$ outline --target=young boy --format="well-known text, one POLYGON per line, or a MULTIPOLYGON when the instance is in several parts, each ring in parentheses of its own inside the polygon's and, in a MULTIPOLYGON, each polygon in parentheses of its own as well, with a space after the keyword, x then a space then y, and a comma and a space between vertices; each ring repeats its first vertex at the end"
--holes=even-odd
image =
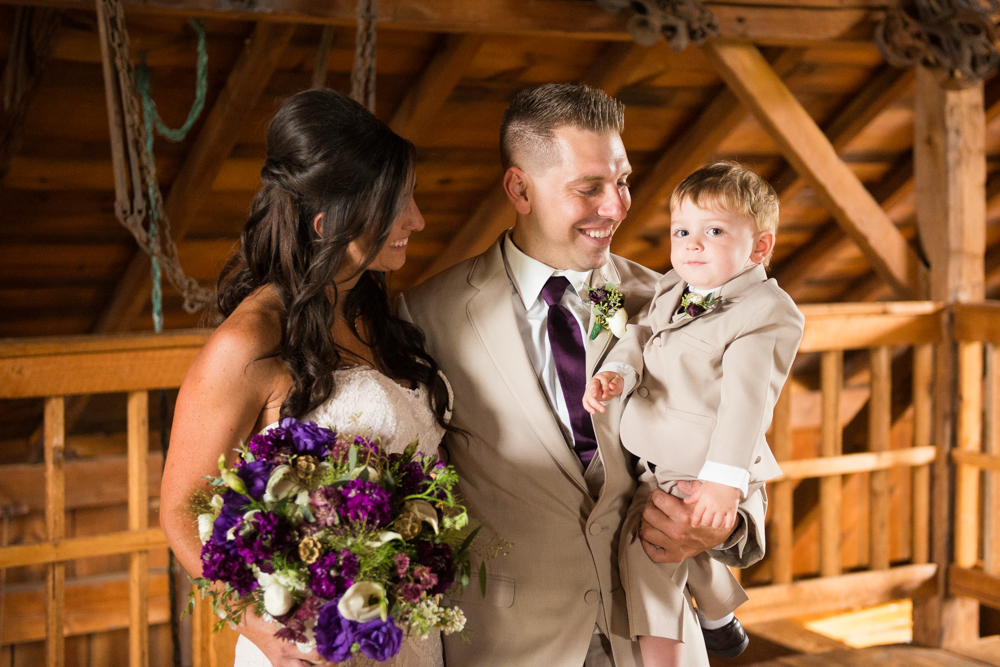
MULTIPOLYGON (((764 271, 775 244, 779 202, 771 186, 755 174, 734 163, 720 162, 695 171, 676 188, 671 198, 671 261, 677 276, 668 274, 657 283, 652 301, 634 321, 589 384, 583 400, 588 412, 605 411, 601 401, 630 394, 621 422, 621 441, 639 459, 637 499, 658 487, 681 498, 686 495, 677 484, 694 482, 685 502, 694 505, 692 524, 734 527, 740 501, 763 491, 763 483, 781 472, 765 440, 774 405, 789 372, 802 335, 804 318, 793 302, 764 271)), ((684 636, 682 614, 686 586, 695 599, 709 652, 732 658, 746 647, 746 638, 731 612, 748 598, 726 566, 704 553, 678 564, 657 565, 648 559, 637 536, 642 512, 631 512, 623 527, 619 561, 628 604, 631 635, 638 638, 645 667, 678 665, 684 636)))

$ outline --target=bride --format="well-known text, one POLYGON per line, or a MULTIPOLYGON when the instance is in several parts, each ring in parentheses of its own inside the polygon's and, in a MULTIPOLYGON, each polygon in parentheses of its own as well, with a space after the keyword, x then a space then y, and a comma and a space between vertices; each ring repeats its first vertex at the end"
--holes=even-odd
MULTIPOLYGON (((424 453, 434 453, 447 425, 450 389, 425 349, 420 331, 390 313, 384 273, 403 267, 409 235, 425 225, 413 199, 415 149, 355 102, 326 88, 297 93, 284 103, 269 126, 262 188, 254 199, 238 253, 228 263, 219 280, 218 307, 225 318, 194 361, 179 392, 161 491, 161 523, 173 550, 191 576, 201 575, 200 542, 190 503, 197 490, 204 488, 203 476, 214 474, 220 453, 233 460, 237 443, 289 416, 330 426, 353 425, 370 430, 389 451, 401 451, 417 436, 424 453)), ((297 667, 324 662, 317 653, 301 653, 294 644, 273 637, 278 626, 248 613, 236 651, 235 667, 297 667)), ((433 634, 425 639, 408 639, 390 664, 400 667, 433 667, 443 665, 440 635, 433 634)))

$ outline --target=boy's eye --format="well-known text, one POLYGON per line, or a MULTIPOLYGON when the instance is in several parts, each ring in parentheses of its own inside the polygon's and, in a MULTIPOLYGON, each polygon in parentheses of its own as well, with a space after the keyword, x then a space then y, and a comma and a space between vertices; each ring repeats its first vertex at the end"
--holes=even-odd
POLYGON ((710 228, 708 231, 708 235, 713 236, 718 236, 723 234, 724 233, 722 229, 720 228, 710 228))
POLYGON ((673 235, 680 238, 681 237, 686 237, 688 234, 688 230, 679 229, 675 231, 673 235))

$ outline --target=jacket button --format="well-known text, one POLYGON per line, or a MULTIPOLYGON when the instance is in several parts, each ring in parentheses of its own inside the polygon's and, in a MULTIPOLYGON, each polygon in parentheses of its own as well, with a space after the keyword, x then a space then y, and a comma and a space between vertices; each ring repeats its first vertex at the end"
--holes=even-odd
POLYGON ((590 534, 595 536, 600 534, 602 531, 602 526, 596 523, 592 523, 589 528, 590 534))
POLYGON ((757 464, 761 462, 761 458, 762 457, 758 456, 755 461, 755 464, 757 464))
POLYGON ((598 591, 594 590, 588 590, 585 594, 585 602, 589 604, 594 604, 598 602, 599 596, 598 591))
POLYGON ((648 389, 645 386, 641 387, 637 390, 637 394, 642 398, 644 398, 648 397, 649 393, 648 389))

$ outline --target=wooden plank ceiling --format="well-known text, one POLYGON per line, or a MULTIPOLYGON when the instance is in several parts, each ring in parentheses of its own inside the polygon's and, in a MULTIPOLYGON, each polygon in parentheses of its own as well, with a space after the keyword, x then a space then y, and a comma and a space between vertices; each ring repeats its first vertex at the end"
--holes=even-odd
MULTIPOLYGON (((668 218, 661 203, 681 177, 710 158, 740 160, 773 181, 782 196, 782 219, 772 272, 800 303, 894 298, 891 286, 878 276, 853 239, 878 245, 870 230, 844 229, 834 220, 849 198, 832 181, 796 172, 783 157, 782 147, 751 114, 752 96, 730 93, 717 72, 720 59, 697 47, 675 54, 664 43, 647 49, 628 42, 621 16, 606 15, 582 0, 530 0, 519 13, 509 0, 497 3, 382 0, 378 42, 377 115, 418 145, 417 202, 428 225, 410 241, 407 265, 392 278, 392 289, 403 289, 460 255, 479 249, 512 219, 496 191, 499 181, 498 128, 507 101, 520 87, 546 82, 589 82, 613 93, 627 105, 624 141, 634 168, 633 210, 611 248, 660 270, 669 267, 668 218)), ((136 259, 136 245, 113 216, 113 181, 97 31, 89 2, 44 2, 68 9, 23 128, 21 144, 0 187, 0 337, 82 334, 95 331, 152 329, 144 263, 136 259)), ((124 4, 133 53, 145 52, 160 113, 174 127, 183 121, 194 95, 196 37, 184 18, 190 13, 206 17, 210 88, 204 114, 186 142, 156 141, 157 169, 173 220, 184 270, 209 287, 234 246, 259 178, 267 122, 285 96, 310 86, 324 18, 335 25, 327 66, 327 86, 347 91, 354 50, 353 1, 339 0, 322 12, 304 1, 254 7, 292 28, 266 32, 273 49, 254 48, 255 15, 238 15, 224 0, 124 4), (222 93, 227 86, 254 87, 237 64, 250 58, 256 72, 273 70, 262 91, 222 93)), ((792 5, 713 5, 725 37, 750 35, 804 111, 822 129, 839 156, 885 212, 879 223, 896 225, 903 251, 915 235, 912 191, 913 74, 887 67, 870 39, 880 1, 799 0, 792 5)), ((988 293, 1000 289, 1000 179, 990 178, 988 293)), ((986 83, 988 169, 1000 168, 1000 85, 986 83)), ((179 296, 166 289, 166 328, 192 327, 206 320, 181 310, 179 296)), ((0 54, 8 53, 15 7, 0 0, 0 54)), ((798 166, 818 164, 810 154, 791 155, 798 166)))

